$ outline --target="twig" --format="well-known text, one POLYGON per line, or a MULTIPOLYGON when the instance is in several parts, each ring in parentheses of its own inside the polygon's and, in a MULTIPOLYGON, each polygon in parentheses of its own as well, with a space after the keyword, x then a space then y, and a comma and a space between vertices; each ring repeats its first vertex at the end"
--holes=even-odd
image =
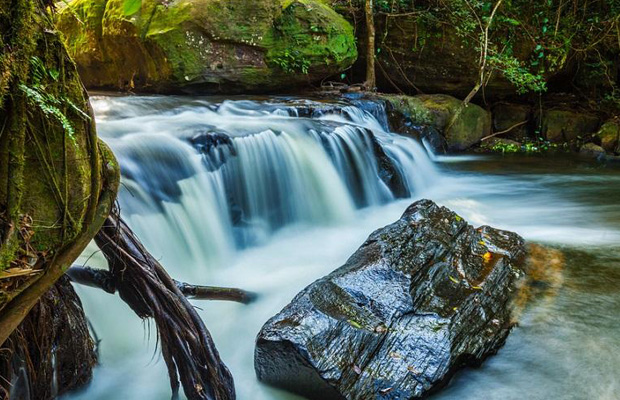
MULTIPOLYGON (((191 284, 174 280, 177 287, 185 297, 200 300, 222 300, 239 302, 245 304, 249 304, 258 297, 255 293, 246 291, 242 289, 210 286, 204 286, 191 284)), ((112 294, 116 293, 116 288, 112 274, 106 270, 79 265, 74 265, 68 269, 66 273, 72 282, 83 285, 100 289, 112 294)))
POLYGON ((484 137, 480 140, 481 142, 489 139, 509 132, 516 128, 525 124, 530 121, 529 120, 525 120, 514 125, 505 130, 498 132, 492 134, 485 137, 484 137))

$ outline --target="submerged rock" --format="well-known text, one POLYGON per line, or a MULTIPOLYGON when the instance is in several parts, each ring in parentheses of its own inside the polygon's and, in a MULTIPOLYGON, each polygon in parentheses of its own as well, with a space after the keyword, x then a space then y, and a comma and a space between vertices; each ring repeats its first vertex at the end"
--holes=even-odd
POLYGON ((352 25, 320 0, 281 1, 277 0, 238 1, 204 0, 181 0, 168 2, 148 1, 92 0, 74 0, 59 13, 57 26, 64 33, 69 50, 87 87, 92 88, 173 92, 250 92, 289 89, 293 86, 318 81, 349 67, 358 58, 352 25))
POLYGON ((523 271, 525 250, 523 239, 516 234, 487 227, 474 228, 453 212, 428 200, 421 200, 411 205, 398 221, 374 232, 343 266, 305 288, 278 314, 267 322, 258 335, 255 356, 255 369, 260 380, 314 399, 366 399, 381 398, 406 399, 424 396, 446 382, 456 370, 467 364, 478 364, 502 346, 513 324, 512 306, 523 271))

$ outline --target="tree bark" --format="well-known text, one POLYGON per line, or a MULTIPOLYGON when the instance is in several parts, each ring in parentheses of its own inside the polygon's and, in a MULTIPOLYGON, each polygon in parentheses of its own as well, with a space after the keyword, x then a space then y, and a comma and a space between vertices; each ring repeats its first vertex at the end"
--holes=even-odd
POLYGON ((234 382, 232 376, 220 357, 209 332, 194 308, 186 298, 175 281, 169 276, 161 265, 144 247, 121 218, 116 210, 107 219, 102 228, 95 237, 95 241, 107 260, 113 283, 121 298, 141 318, 153 318, 157 327, 162 354, 168 369, 173 396, 177 396, 180 380, 186 397, 190 400, 231 400, 235 398, 234 382))
POLYGON ((364 85, 367 90, 375 90, 376 86, 375 52, 375 35, 376 37, 374 21, 373 0, 365 0, 365 14, 367 34, 366 71, 366 79, 364 85))
MULTIPOLYGON (((184 296, 191 299, 206 300, 220 300, 233 301, 245 304, 248 304, 256 299, 256 294, 237 288, 232 288, 196 285, 178 281, 173 279, 174 283, 184 296)), ((77 265, 73 265, 66 273, 72 282, 91 287, 100 289, 112 294, 116 292, 114 278, 110 272, 106 270, 77 265)))

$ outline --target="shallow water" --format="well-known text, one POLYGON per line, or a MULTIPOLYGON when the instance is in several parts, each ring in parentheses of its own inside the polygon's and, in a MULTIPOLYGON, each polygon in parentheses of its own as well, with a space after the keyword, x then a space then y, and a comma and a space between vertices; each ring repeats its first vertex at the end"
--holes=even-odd
MULTIPOLYGON (((369 105, 354 107, 349 115, 324 111, 305 117, 291 111, 290 102, 271 98, 258 102, 169 97, 99 98, 94 100, 100 134, 119 156, 124 173, 124 189, 120 199, 125 217, 154 254, 175 278, 203 284, 241 287, 259 293, 259 300, 248 306, 222 302, 195 301, 213 336, 222 357, 234 375, 239 400, 299 398, 257 383, 253 369, 253 343, 259 328, 308 284, 343 264, 372 231, 394 221, 415 198, 429 198, 454 210, 475 225, 485 224, 516 231, 527 239, 559 247, 565 254, 564 283, 556 295, 540 299, 528 308, 502 350, 479 368, 463 370, 433 399, 616 399, 620 390, 620 318, 620 169, 568 158, 509 157, 493 156, 439 157, 432 164, 418 145, 386 133, 380 109, 368 111, 369 105), (286 143, 279 138, 246 146, 247 157, 238 152, 236 167, 225 171, 203 161, 211 155, 200 155, 186 140, 207 125, 238 134, 240 140, 268 130, 291 135, 286 143), (357 126, 372 131, 395 161, 410 177, 411 199, 394 200, 374 174, 362 167, 372 162, 363 146, 364 137, 350 130, 357 126), (343 140, 324 151, 331 144, 314 140, 312 130, 339 131, 343 140), (235 198, 244 224, 235 223, 230 198, 235 198), (230 180, 251 186, 231 190, 226 173, 235 174, 230 180), (277 169, 264 154, 282 154, 277 169), (364 181, 361 189, 351 185, 355 179, 364 181), (336 160, 339 148, 344 158, 340 166, 336 160), (283 194, 272 198, 263 188, 283 194), (360 168, 350 167, 358 157, 360 168), (284 177, 293 183, 282 186, 284 177), (302 201, 312 195, 310 204, 302 201)), ((86 311, 100 339, 101 364, 91 385, 83 392, 65 397, 71 399, 168 399, 171 395, 163 361, 156 351, 155 328, 141 323, 118 298, 89 288, 78 287, 86 311)), ((92 246, 81 256, 89 265, 104 266, 102 258, 92 246)))

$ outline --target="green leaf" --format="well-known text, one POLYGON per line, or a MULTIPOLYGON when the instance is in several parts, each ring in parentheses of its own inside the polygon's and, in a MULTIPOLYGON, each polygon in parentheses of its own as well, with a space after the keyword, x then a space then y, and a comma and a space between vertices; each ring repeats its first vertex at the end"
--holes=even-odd
POLYGON ((49 70, 48 69, 48 73, 50 77, 51 78, 55 81, 57 81, 59 77, 60 72, 57 69, 53 68, 49 70))
POLYGON ((141 10, 142 0, 124 0, 123 7, 123 12, 125 16, 129 16, 134 14, 141 10))
POLYGON ((362 327, 359 323, 353 320, 348 320, 347 322, 352 326, 357 329, 361 329, 362 327))

